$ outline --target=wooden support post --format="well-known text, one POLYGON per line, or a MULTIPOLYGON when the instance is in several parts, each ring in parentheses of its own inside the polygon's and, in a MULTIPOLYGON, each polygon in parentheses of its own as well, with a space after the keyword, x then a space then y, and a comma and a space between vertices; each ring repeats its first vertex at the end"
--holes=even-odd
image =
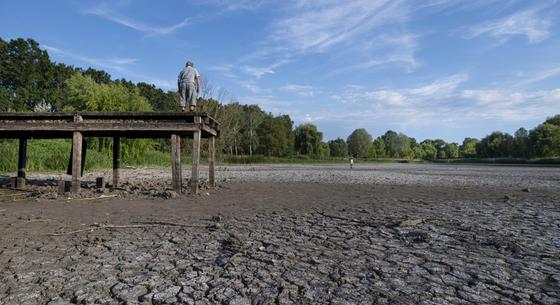
POLYGON ((118 187, 119 178, 120 164, 120 137, 113 137, 113 187, 118 187))
MULTIPOLYGON (((81 171, 80 175, 83 176, 84 172, 86 159, 87 149, 87 144, 86 139, 82 139, 82 143, 81 148, 82 154, 81 167, 81 171)), ((70 156, 67 169, 67 173, 68 175, 72 175, 73 165, 73 156, 74 146, 72 145, 70 156)))
POLYGON ((171 136, 171 151, 172 173, 172 184, 174 191, 178 193, 182 193, 182 177, 181 160, 180 156, 181 144, 181 139, 179 135, 173 134, 171 136))
POLYGON ((74 193, 79 192, 80 188, 81 178, 82 152, 82 149, 78 149, 82 147, 82 136, 81 132, 73 132, 73 148, 72 153, 73 151, 72 158, 72 187, 71 191, 74 193))
POLYGON ((211 135, 208 139, 208 148, 209 168, 209 183, 210 187, 215 187, 215 137, 211 135))
POLYGON ((193 140, 192 163, 192 171, 190 184, 191 188, 191 194, 198 194, 199 188, 198 190, 199 171, 200 153, 201 131, 199 130, 194 132, 193 136, 193 140))
POLYGON ((97 177, 96 180, 96 188, 102 190, 105 188, 105 181, 104 177, 97 177))
POLYGON ((27 154, 27 139, 23 138, 20 138, 19 141, 18 164, 18 171, 17 175, 16 184, 15 186, 18 188, 23 188, 25 185, 26 174, 27 154))

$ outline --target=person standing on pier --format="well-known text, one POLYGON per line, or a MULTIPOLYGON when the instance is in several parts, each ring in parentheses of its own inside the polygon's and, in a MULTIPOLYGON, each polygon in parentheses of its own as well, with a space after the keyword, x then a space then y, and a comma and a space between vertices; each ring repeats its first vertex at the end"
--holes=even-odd
POLYGON ((180 103, 181 111, 185 112, 186 103, 189 107, 189 111, 193 112, 195 111, 200 90, 200 76, 198 72, 194 67, 194 64, 189 60, 186 64, 185 68, 181 71, 178 77, 178 88, 180 96, 180 103))

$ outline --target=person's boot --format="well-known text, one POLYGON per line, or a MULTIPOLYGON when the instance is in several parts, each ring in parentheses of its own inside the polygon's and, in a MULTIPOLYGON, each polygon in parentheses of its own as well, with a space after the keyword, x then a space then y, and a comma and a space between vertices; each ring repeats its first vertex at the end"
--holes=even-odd
POLYGON ((189 108, 190 112, 194 112, 196 110, 196 106, 192 105, 190 105, 190 110, 189 108))
POLYGON ((181 108, 181 112, 185 112, 185 106, 182 106, 181 108))

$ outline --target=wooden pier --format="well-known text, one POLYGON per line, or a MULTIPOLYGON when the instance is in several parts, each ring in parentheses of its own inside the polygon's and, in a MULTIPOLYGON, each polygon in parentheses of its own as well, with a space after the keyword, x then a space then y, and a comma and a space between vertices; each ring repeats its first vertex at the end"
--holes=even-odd
POLYGON ((18 171, 16 182, 20 186, 25 184, 27 155, 27 139, 41 139, 72 138, 72 192, 78 192, 80 188, 82 167, 82 145, 83 137, 113 137, 113 187, 118 186, 120 163, 120 138, 170 138, 171 144, 171 155, 172 183, 174 191, 181 193, 182 188, 181 151, 181 139, 192 137, 193 141, 191 186, 191 193, 198 193, 198 187, 201 141, 202 137, 208 139, 209 173, 209 186, 215 186, 215 138, 219 136, 219 123, 206 113, 112 112, 78 112, 74 113, 0 113, 0 138, 19 139, 18 171))

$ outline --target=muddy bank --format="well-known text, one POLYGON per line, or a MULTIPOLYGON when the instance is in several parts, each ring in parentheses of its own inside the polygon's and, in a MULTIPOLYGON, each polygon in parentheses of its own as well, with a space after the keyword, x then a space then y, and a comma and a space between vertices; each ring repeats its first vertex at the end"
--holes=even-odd
POLYGON ((384 304, 559 304, 560 288, 560 190, 552 187, 559 172, 542 169, 518 171, 514 168, 495 168, 484 175, 484 169, 461 167, 459 178, 449 179, 451 172, 445 169, 397 167, 362 169, 370 179, 387 180, 391 183, 352 183, 354 173, 338 167, 258 167, 234 175, 235 170, 221 171, 222 177, 230 180, 219 189, 209 190, 206 196, 185 196, 166 200, 109 198, 95 201, 55 201, 0 203, 0 277, 0 304, 384 304), (317 180, 328 172, 336 177, 350 177, 347 183, 317 180), (290 176, 298 173, 295 183, 278 181, 279 177, 290 176), (392 176, 409 183, 394 183, 392 176), (268 170, 270 175, 253 175, 268 170))

